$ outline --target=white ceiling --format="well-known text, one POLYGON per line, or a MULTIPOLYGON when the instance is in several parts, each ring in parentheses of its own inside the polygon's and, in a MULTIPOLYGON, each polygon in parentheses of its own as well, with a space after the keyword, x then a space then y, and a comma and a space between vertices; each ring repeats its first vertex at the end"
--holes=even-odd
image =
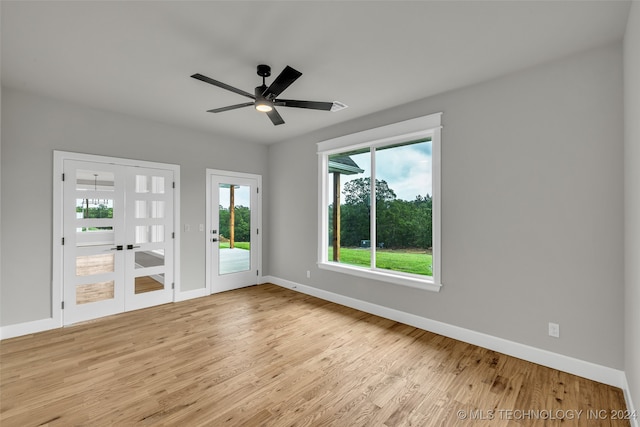
POLYGON ((1 1, 1 76, 3 86, 22 89, 101 108, 253 142, 273 143, 452 89, 458 88, 623 38, 630 3, 615 1, 478 1, 322 1, 219 1, 61 2, 1 1), (197 72, 250 92, 261 83, 255 67, 262 62, 271 66, 273 74, 267 84, 288 64, 304 75, 284 92, 282 98, 342 102, 350 107, 336 113, 289 108, 278 108, 286 123, 275 128, 266 116, 250 107, 218 114, 206 113, 208 109, 245 102, 249 99, 188 77, 197 72))

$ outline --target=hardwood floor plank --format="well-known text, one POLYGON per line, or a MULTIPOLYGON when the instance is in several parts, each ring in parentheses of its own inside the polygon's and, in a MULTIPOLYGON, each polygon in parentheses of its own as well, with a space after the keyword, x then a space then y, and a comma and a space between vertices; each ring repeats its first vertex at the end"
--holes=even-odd
POLYGON ((248 426, 489 426, 493 427, 552 426, 629 426, 628 421, 611 419, 611 411, 626 409, 621 390, 315 298, 272 285, 261 285, 188 301, 139 310, 60 329, 5 340, 0 343, 0 425, 7 426, 131 425, 248 426), (604 415, 608 418, 587 418, 588 410, 604 415), (581 418, 569 418, 582 410, 581 418))

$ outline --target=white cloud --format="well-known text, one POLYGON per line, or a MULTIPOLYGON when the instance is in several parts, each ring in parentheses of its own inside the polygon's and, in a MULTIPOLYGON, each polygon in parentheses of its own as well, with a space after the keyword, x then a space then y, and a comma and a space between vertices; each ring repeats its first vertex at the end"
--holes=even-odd
MULTIPOLYGON (((250 187, 246 186, 237 186, 234 191, 234 198, 235 206, 241 206, 250 207, 250 187)), ((230 202, 230 192, 229 187, 226 188, 222 187, 219 190, 219 204, 228 209, 230 202)))
MULTIPOLYGON (((396 193, 397 198, 410 201, 415 199, 418 195, 424 196, 428 194, 432 195, 432 170, 431 143, 427 142, 377 151, 376 176, 378 180, 385 180, 390 188, 396 193)), ((365 172, 361 174, 348 176, 342 183, 351 180, 370 176, 370 168, 369 153, 350 156, 365 172)))

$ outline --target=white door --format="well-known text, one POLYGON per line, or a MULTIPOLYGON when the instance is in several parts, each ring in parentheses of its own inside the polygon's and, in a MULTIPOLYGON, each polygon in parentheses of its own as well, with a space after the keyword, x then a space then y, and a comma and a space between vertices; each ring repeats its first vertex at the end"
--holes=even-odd
POLYGON ((68 160, 64 160, 63 209, 63 283, 64 325, 121 312, 124 308, 124 278, 125 252, 122 246, 126 236, 124 217, 124 176, 120 167, 114 165, 68 160))
POLYGON ((126 206, 126 220, 125 299, 125 311, 157 305, 173 301, 173 259, 174 255, 173 234, 173 172, 168 170, 134 167, 128 167, 125 192, 126 206))
POLYGON ((259 182, 257 178, 236 174, 230 175, 208 174, 209 181, 208 185, 210 193, 208 207, 208 268, 210 293, 216 293, 257 284, 260 273, 260 211, 259 182))
POLYGON ((173 172, 169 170, 155 169, 67 159, 64 163, 63 206, 63 324, 70 324, 130 310, 173 301, 173 172))

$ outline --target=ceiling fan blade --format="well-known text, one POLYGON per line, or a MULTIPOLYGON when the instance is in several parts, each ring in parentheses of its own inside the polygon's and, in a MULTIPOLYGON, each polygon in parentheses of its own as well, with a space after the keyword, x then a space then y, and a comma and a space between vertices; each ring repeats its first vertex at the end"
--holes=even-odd
POLYGON ((319 110, 330 111, 332 108, 334 103, 332 102, 305 101, 299 100, 294 100, 278 99, 275 101, 275 105, 289 107, 302 108, 319 110))
POLYGON ((213 85, 230 91, 250 98, 255 99, 254 95, 242 90, 226 84, 210 78, 206 76, 197 73, 191 76, 191 77, 213 85))
POLYGON ((263 92, 263 96, 269 100, 273 100, 287 88, 296 80, 303 74, 298 71, 287 65, 284 70, 280 73, 268 88, 263 92))
POLYGON ((265 113, 269 116, 274 125, 278 125, 286 123, 285 122, 275 108, 274 108, 270 111, 265 113))
POLYGON ((255 104, 252 102, 248 102, 246 103, 238 104, 225 107, 223 107, 215 109, 207 110, 207 112, 216 113, 237 109, 249 106, 253 106, 255 104))

